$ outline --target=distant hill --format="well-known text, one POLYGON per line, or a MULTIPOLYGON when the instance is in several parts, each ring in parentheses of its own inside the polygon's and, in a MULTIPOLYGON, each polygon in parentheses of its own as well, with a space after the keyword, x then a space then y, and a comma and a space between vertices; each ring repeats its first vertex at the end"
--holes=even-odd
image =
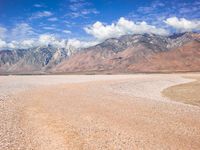
POLYGON ((122 73, 145 72, 167 72, 190 71, 200 71, 200 33, 183 33, 181 34, 176 34, 169 36, 163 36, 152 34, 143 34, 125 35, 119 38, 114 38, 108 39, 98 45, 80 50, 75 52, 70 55, 68 53, 70 50, 62 48, 58 48, 51 46, 31 48, 32 49, 4 50, 0 50, 0 74, 8 73, 84 73, 88 72, 101 73, 122 73))

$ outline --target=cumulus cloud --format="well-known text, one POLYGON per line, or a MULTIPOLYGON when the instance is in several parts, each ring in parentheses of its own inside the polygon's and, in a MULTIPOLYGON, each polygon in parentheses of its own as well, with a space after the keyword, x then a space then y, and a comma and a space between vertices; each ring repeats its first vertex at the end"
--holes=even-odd
POLYGON ((23 40, 20 44, 21 46, 18 47, 27 48, 34 47, 35 45, 35 40, 33 39, 25 39, 27 40, 23 40))
MULTIPOLYGON (((9 31, 12 38, 8 42, 4 40, 3 41, 1 37, 0 45, 0 49, 6 48, 10 49, 25 48, 30 48, 40 46, 46 46, 50 45, 62 48, 68 48, 68 49, 72 47, 77 49, 78 48, 84 48, 88 47, 93 46, 104 40, 108 38, 117 37, 127 34, 142 33, 152 33, 164 35, 169 33, 167 31, 161 28, 157 28, 154 26, 150 25, 145 22, 136 23, 132 21, 126 19, 122 17, 115 23, 110 24, 112 25, 106 25, 100 22, 97 22, 90 26, 84 28, 84 30, 89 34, 96 38, 95 39, 91 41, 84 41, 76 39, 61 39, 57 38, 54 34, 46 34, 38 35, 30 25, 26 23, 17 24, 14 28, 9 31)), ((68 30, 63 30, 62 32, 66 34, 70 34, 72 32, 68 30)), ((45 29, 50 30, 54 29, 54 27, 42 27, 45 29)), ((6 30, 2 28, 0 28, 1 33, 5 32, 6 30)))
POLYGON ((1 39, 0 40, 0 50, 7 49, 13 49, 14 48, 12 44, 11 46, 11 42, 9 43, 8 43, 5 41, 1 39))
POLYGON ((0 39, 0 50, 7 49, 23 49, 30 48, 35 46, 35 41, 30 39, 22 41, 13 41, 7 42, 0 39))
POLYGON ((96 41, 82 41, 75 39, 69 39, 67 43, 67 48, 71 49, 70 48, 70 47, 77 48, 84 48, 96 45, 97 44, 99 43, 96 41))
POLYGON ((4 48, 11 49, 25 49, 34 47, 36 43, 35 42, 33 39, 26 39, 28 40, 19 41, 15 41, 7 42, 6 44, 6 41, 4 47, 0 46, 0 49, 6 49, 4 48))
POLYGON ((42 36, 41 34, 38 40, 38 44, 41 45, 45 46, 52 45, 58 47, 64 48, 66 45, 66 40, 62 39, 62 40, 57 39, 53 34, 43 34, 42 36))
POLYGON ((41 46, 46 46, 51 45, 57 47, 63 48, 66 47, 66 40, 62 39, 60 39, 56 38, 53 34, 43 34, 33 38, 28 38, 16 40, 12 40, 8 42, 1 39, 0 40, 0 50, 5 49, 24 49, 36 47, 41 46))
MULTIPOLYGON (((6 28, 2 27, 0 27, 0 50, 5 49, 24 49, 36 47, 41 46, 47 46, 49 45, 61 48, 83 48, 91 46, 96 44, 96 42, 91 42, 83 41, 76 39, 61 39, 56 36, 57 35, 47 33, 45 34, 39 34, 35 32, 33 31, 35 31, 29 24, 25 23, 21 23, 8 30, 6 28), (7 37, 8 36, 5 37, 6 34, 7 36, 9 32, 9 36, 7 37)), ((68 30, 62 30, 60 31, 66 34, 70 34, 72 32, 68 30)), ((42 27, 45 29, 49 30, 53 30, 56 28, 54 27, 42 27)))
POLYGON ((6 42, 1 39, 0 40, 0 50, 2 48, 6 48, 7 44, 6 42))
POLYGON ((98 44, 98 42, 96 41, 83 41, 76 39, 61 39, 57 38, 52 34, 43 34, 38 37, 39 38, 31 39, 27 39, 19 41, 16 41, 14 40, 10 42, 7 42, 1 39, 0 40, 0 50, 5 49, 23 49, 32 48, 40 46, 47 46, 49 45, 54 46, 57 48, 66 48, 72 50, 82 48, 86 48, 98 44))
POLYGON ((168 25, 174 28, 179 31, 196 31, 200 30, 200 21, 198 20, 188 20, 184 18, 180 18, 180 19, 176 17, 173 17, 166 19, 164 22, 168 25))
POLYGON ((136 23, 132 21, 126 19, 122 17, 118 20, 118 22, 117 23, 113 23, 110 25, 105 25, 101 22, 98 21, 92 25, 84 28, 85 32, 93 36, 97 39, 100 40, 104 40, 108 38, 117 37, 128 34, 147 33, 152 33, 160 35, 166 35, 169 33, 164 29, 155 27, 155 26, 147 24, 146 22, 138 22, 136 23))

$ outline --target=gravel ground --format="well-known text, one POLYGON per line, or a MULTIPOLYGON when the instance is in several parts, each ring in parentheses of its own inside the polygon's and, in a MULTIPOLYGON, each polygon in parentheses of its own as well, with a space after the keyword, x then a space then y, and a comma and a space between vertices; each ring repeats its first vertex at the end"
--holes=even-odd
MULTIPOLYGON (((200 149, 200 107, 177 102, 161 96, 161 91, 166 88, 174 85, 194 81, 191 79, 186 79, 182 76, 190 76, 194 74, 152 74, 150 75, 139 74, 135 75, 96 75, 86 76, 82 75, 36 76, 0 76, 0 149, 6 150, 27 149, 46 150, 79 149, 200 149)), ((198 73, 194 75, 200 76, 198 73)))

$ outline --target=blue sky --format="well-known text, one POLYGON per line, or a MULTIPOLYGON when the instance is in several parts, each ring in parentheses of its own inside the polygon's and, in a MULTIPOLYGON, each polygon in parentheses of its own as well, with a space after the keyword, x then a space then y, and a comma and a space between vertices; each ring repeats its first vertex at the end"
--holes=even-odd
POLYGON ((47 35, 40 40, 54 41, 57 39, 79 40, 79 45, 81 40, 86 41, 92 41, 93 43, 104 40, 111 37, 118 37, 124 34, 144 33, 148 32, 158 34, 169 34, 173 32, 198 31, 200 30, 200 0, 152 0, 93 0, 89 1, 83 0, 0 0, 0 47, 5 47, 10 42, 20 45, 19 42, 30 39, 35 40, 42 35, 47 35))

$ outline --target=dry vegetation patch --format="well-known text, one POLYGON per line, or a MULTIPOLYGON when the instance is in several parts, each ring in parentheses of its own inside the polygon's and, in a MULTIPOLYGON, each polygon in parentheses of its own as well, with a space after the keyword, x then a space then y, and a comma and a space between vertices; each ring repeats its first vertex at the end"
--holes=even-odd
POLYGON ((188 83, 172 86, 162 91, 163 95, 169 97, 170 99, 182 102, 189 104, 200 106, 200 78, 199 76, 197 77, 191 77, 189 78, 196 79, 196 81, 188 83))

